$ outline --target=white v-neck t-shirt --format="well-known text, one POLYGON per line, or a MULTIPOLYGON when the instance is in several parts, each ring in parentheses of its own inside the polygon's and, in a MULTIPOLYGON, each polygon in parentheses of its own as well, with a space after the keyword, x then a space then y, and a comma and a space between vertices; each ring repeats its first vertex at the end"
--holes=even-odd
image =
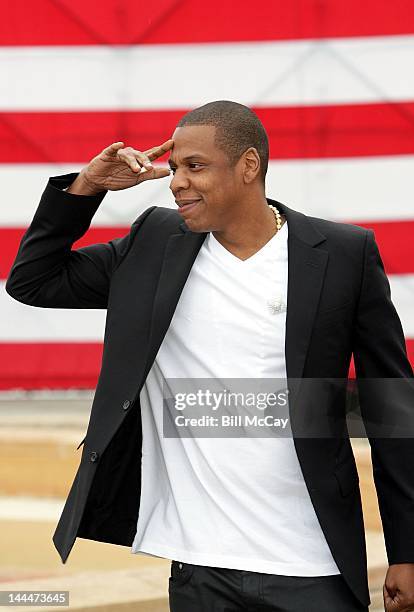
POLYGON ((248 379, 286 379, 285 342, 288 266, 288 227, 286 221, 280 230, 254 255, 243 261, 228 251, 210 232, 206 237, 193 265, 166 334, 140 394, 143 440, 141 468, 142 486, 137 530, 131 552, 145 554, 194 564, 294 576, 321 576, 341 573, 334 560, 316 515, 305 484, 292 437, 184 437, 168 438, 163 436, 163 383, 167 378, 248 379))

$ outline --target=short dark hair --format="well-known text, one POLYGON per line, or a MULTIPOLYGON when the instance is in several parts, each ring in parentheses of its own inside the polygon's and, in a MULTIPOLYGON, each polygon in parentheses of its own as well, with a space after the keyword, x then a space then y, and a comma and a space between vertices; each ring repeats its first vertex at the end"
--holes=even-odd
POLYGON ((267 133, 262 123, 256 114, 248 107, 236 102, 225 100, 211 102, 187 112, 180 120, 176 127, 182 127, 186 125, 212 125, 216 127, 215 138, 215 144, 227 154, 231 163, 235 164, 244 152, 250 147, 256 147, 260 160, 260 175, 264 184, 268 166, 269 152, 269 147, 267 133))

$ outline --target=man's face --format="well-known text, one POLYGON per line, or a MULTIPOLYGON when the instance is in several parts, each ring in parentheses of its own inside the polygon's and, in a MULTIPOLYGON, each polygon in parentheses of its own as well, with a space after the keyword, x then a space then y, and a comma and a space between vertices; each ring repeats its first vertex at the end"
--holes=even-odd
POLYGON ((214 142, 215 126, 194 126, 182 126, 175 130, 172 136, 174 143, 168 163, 173 170, 173 176, 170 187, 183 219, 191 231, 200 232, 218 230, 222 230, 235 213, 237 208, 238 194, 241 188, 241 173, 238 164, 232 166, 225 152, 218 148, 214 142), (195 202, 193 206, 187 208, 183 206, 195 202))

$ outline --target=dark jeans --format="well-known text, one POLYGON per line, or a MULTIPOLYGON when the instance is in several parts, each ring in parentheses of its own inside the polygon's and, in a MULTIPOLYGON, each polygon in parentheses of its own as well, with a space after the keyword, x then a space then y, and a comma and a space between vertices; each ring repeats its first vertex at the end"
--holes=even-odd
POLYGON ((169 603, 171 612, 349 612, 368 612, 368 608, 358 601, 340 574, 330 576, 304 577, 288 576, 196 565, 172 560, 169 582, 169 603))

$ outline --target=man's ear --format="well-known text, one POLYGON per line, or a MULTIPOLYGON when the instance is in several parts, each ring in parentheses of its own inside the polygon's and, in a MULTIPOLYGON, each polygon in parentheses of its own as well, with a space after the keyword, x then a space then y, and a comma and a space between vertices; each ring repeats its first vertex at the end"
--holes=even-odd
POLYGON ((249 147, 243 154, 242 158, 243 160, 243 173, 244 179, 246 183, 251 183, 256 178, 260 171, 260 158, 256 148, 254 147, 249 147))

